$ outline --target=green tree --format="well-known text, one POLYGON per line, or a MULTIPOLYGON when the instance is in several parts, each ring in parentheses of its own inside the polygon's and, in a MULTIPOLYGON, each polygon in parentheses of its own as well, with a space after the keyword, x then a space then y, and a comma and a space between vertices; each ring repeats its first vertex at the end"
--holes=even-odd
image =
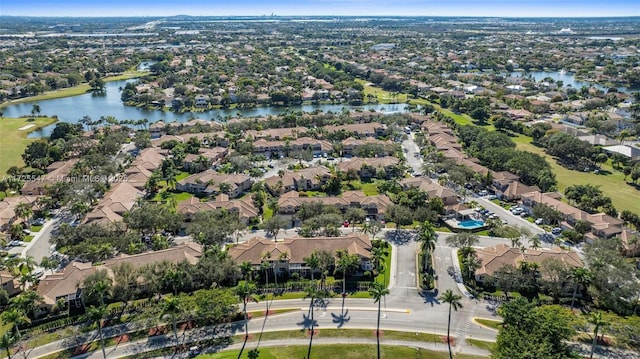
POLYGON ((591 282, 591 272, 587 268, 581 267, 575 267, 569 275, 569 279, 573 282, 574 286, 571 302, 571 309, 575 308, 574 307, 575 299, 579 289, 581 292, 583 288, 591 282))
POLYGON ((10 308, 1 313, 0 317, 4 323, 12 324, 16 332, 17 337, 20 338, 21 334, 19 327, 21 325, 30 323, 31 321, 25 314, 22 310, 15 308, 10 308))
POLYGON ((381 303, 383 298, 390 293, 388 289, 384 287, 384 284, 379 282, 374 282, 369 289, 369 293, 372 297, 374 299, 374 303, 378 303, 377 324, 376 330, 377 348, 377 358, 380 359, 380 325, 381 307, 381 303))
POLYGON ((449 306, 448 313, 447 341, 450 359, 452 359, 451 340, 450 333, 451 317, 452 309, 456 311, 462 307, 461 301, 462 297, 453 293, 450 289, 447 289, 438 299, 444 303, 448 303, 449 306))
POLYGON ((82 299, 84 304, 99 303, 101 307, 105 307, 105 298, 112 292, 112 280, 109 276, 106 270, 98 270, 85 278, 83 282, 82 299))
POLYGON ((599 312, 592 312, 587 319, 589 323, 593 325, 593 337, 591 349, 589 359, 593 358, 593 354, 597 343, 598 334, 600 330, 610 325, 610 322, 607 321, 603 315, 603 313, 598 311, 599 312))
POLYGON ((320 268, 320 258, 319 258, 317 250, 314 250, 308 257, 304 257, 303 259, 305 263, 310 269, 311 280, 314 285, 315 285, 314 274, 314 272, 320 268))
POLYGON ((107 313, 107 308, 104 306, 96 307, 92 306, 88 308, 86 312, 85 317, 88 322, 97 326, 98 334, 99 332, 101 350, 102 348, 103 359, 107 359, 105 348, 103 333, 102 326, 102 321, 105 317, 107 313))
POLYGON ((431 266, 431 254, 435 248, 437 241, 437 236, 434 227, 429 221, 425 221, 421 223, 417 231, 417 239, 421 244, 422 249, 425 254, 425 270, 430 270, 431 266))
POLYGON ((351 255, 345 250, 337 250, 336 253, 337 261, 336 259, 335 270, 337 271, 341 271, 343 275, 343 288, 342 295, 345 296, 346 294, 346 286, 347 274, 358 267, 360 263, 360 257, 355 254, 351 255))
POLYGON ((11 359, 11 346, 13 343, 14 339, 9 332, 5 332, 0 338, 0 347, 4 349, 5 349, 8 359, 11 359))
POLYGON ((32 108, 31 112, 32 116, 35 116, 40 114, 41 112, 41 108, 39 104, 38 103, 34 103, 32 106, 32 108))
MULTIPOLYGON (((257 290, 256 286, 253 283, 244 282, 237 285, 235 289, 235 293, 240 299, 243 304, 243 311, 245 331, 245 344, 249 336, 248 329, 247 303, 250 301, 258 302, 257 298, 255 294, 257 290)), ((240 358, 244 348, 244 344, 238 356, 240 358)))
POLYGON ((177 349, 179 344, 179 340, 177 332, 177 316, 182 312, 182 308, 180 298, 174 295, 170 297, 165 297, 165 299, 162 308, 162 312, 161 317, 169 313, 171 320, 174 337, 176 349, 177 349))

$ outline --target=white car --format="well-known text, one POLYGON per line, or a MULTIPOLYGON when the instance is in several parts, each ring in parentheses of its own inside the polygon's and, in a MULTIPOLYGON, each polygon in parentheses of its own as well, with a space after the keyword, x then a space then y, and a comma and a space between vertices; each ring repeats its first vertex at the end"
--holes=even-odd
POLYGON ((24 245, 24 242, 19 240, 11 240, 13 241, 9 242, 9 246, 20 246, 24 245))
POLYGON ((543 223, 543 219, 542 218, 538 218, 533 222, 537 225, 541 225, 543 223))

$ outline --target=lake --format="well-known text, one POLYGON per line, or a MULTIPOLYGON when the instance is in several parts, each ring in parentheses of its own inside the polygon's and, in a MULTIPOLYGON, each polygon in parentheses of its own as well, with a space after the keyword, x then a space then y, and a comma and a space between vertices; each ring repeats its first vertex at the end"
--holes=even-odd
MULTIPOLYGON (((547 77, 554 79, 556 81, 562 81, 565 88, 569 86, 579 90, 584 86, 588 87, 592 86, 597 88, 606 92, 608 88, 600 84, 584 81, 576 80, 574 74, 566 72, 562 73, 558 71, 546 72, 548 71, 536 71, 534 72, 512 72, 509 76, 518 77, 523 77, 526 75, 531 75, 536 82, 540 82, 547 77)), ((640 89, 636 89, 624 87, 617 87, 618 91, 628 93, 640 90, 640 89)))
MULTIPOLYGON (((121 102, 119 89, 124 87, 126 83, 134 80, 125 80, 105 83, 105 93, 97 95, 91 93, 70 97, 47 100, 37 102, 43 115, 51 116, 56 115, 60 121, 75 123, 84 116, 89 116, 95 120, 103 116, 113 116, 119 120, 136 120, 145 118, 151 123, 159 121, 171 122, 175 121, 184 122, 196 118, 215 120, 234 117, 251 117, 277 115, 293 111, 312 112, 317 111, 339 113, 344 109, 355 110, 371 110, 384 113, 390 113, 407 112, 407 104, 384 104, 353 106, 340 104, 334 105, 328 104, 318 105, 280 106, 260 107, 244 109, 219 109, 202 112, 175 113, 170 111, 146 110, 141 108, 126 106, 121 102)), ((33 103, 21 103, 10 105, 2 109, 5 117, 11 117, 30 116, 33 103)), ((30 138, 48 136, 53 129, 54 125, 29 133, 30 138)))

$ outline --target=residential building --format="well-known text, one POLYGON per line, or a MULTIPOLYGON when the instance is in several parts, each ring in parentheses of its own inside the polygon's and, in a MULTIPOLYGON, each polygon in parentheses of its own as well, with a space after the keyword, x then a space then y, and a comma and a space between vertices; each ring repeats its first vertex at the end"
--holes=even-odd
POLYGON ((37 291, 43 298, 44 305, 50 308, 54 306, 60 298, 76 307, 82 307, 81 300, 84 280, 90 275, 99 270, 106 270, 109 277, 115 279, 113 272, 113 268, 120 263, 130 263, 134 269, 140 268, 148 265, 165 261, 174 264, 185 261, 191 264, 196 264, 203 253, 202 246, 192 241, 186 241, 188 242, 163 250, 142 253, 134 255, 121 254, 114 258, 107 260, 102 264, 94 266, 92 263, 72 262, 61 271, 47 276, 39 283, 37 291))
MULTIPOLYGON (((535 263, 540 266, 546 260, 557 260, 571 267, 582 267, 583 263, 576 252, 562 250, 558 248, 544 249, 525 249, 524 252, 519 248, 510 247, 504 244, 500 244, 494 247, 476 248, 476 255, 481 265, 475 272, 475 277, 476 281, 481 282, 494 275, 500 269, 507 265, 511 265, 517 269, 522 262, 535 263)), ((543 271, 538 272, 544 278, 545 275, 543 271)))
POLYGON ((20 285, 17 279, 9 272, 4 270, 0 270, 0 287, 7 293, 9 297, 11 297, 21 292, 20 285))
POLYGON ((203 211, 210 211, 218 209, 225 209, 230 212, 234 212, 238 214, 239 220, 246 225, 248 223, 254 218, 258 217, 259 213, 258 209, 255 206, 252 199, 248 198, 238 199, 229 199, 229 196, 225 194, 219 194, 213 201, 201 202, 197 197, 193 197, 178 204, 176 210, 183 215, 188 222, 195 213, 203 211))
POLYGON ((253 183, 252 178, 246 175, 240 174, 228 174, 218 173, 210 169, 203 172, 192 175, 178 182, 176 186, 177 190, 197 194, 211 195, 215 193, 222 193, 224 189, 231 198, 235 198, 239 196, 250 189, 253 183))
POLYGON ((399 159, 395 157, 387 156, 386 157, 372 158, 353 158, 347 161, 340 162, 337 166, 338 171, 346 173, 351 170, 355 170, 360 178, 363 179, 377 177, 378 172, 382 170, 386 173, 385 177, 390 178, 398 171, 394 170, 399 166, 399 159))
POLYGON ((354 234, 349 236, 339 237, 289 238, 276 242, 263 238, 256 237, 229 249, 227 254, 237 263, 249 262, 258 270, 264 261, 268 261, 273 269, 279 276, 285 273, 298 273, 304 275, 310 274, 311 268, 306 265, 304 258, 309 256, 315 251, 327 251, 335 255, 338 250, 345 250, 352 255, 358 255, 360 259, 359 270, 368 271, 373 269, 371 250, 372 246, 368 236, 360 234, 354 234))

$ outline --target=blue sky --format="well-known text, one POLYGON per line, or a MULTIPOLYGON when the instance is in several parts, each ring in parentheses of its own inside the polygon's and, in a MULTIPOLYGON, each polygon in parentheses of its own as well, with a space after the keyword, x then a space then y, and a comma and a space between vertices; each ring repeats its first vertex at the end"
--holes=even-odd
POLYGON ((279 15, 382 15, 419 16, 504 16, 527 17, 574 17, 597 16, 640 16, 640 0, 405 0, 274 0, 270 1, 258 0, 182 0, 97 0, 0 0, 0 15, 63 16, 162 16, 178 14, 223 16, 236 15, 268 15, 272 13, 279 15))

